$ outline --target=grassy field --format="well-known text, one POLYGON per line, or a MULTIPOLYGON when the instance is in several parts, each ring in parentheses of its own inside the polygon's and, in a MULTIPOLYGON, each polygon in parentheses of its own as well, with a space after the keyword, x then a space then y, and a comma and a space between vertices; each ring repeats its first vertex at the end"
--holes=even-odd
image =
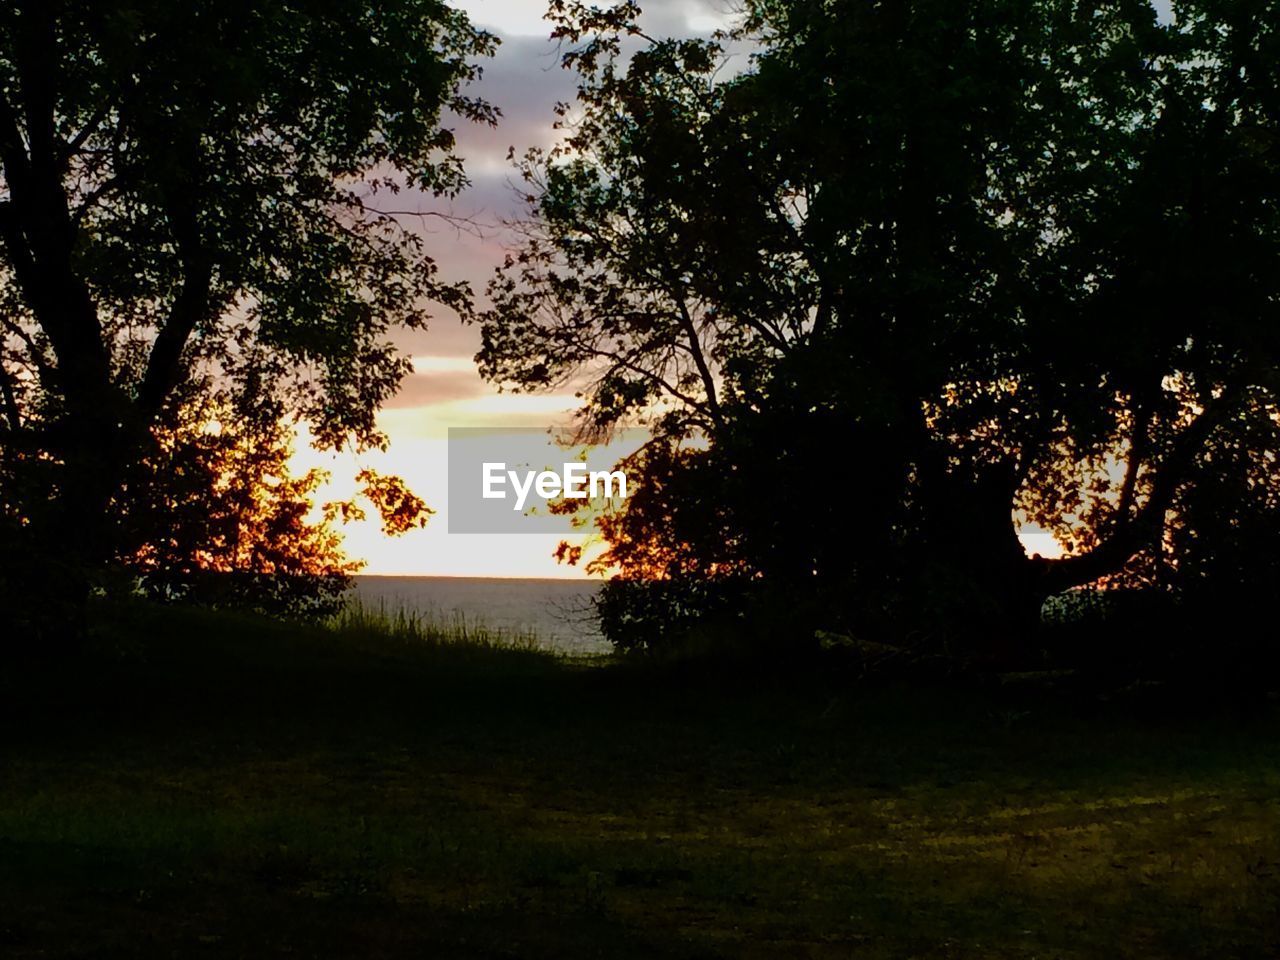
POLYGON ((1280 948, 1280 719, 1270 701, 1212 708, 1136 691, 1108 698, 1009 689, 862 687, 830 674, 782 676, 567 662, 474 633, 465 645, 354 621, 338 632, 287 627, 250 619, 140 609, 116 617, 88 662, 53 679, 9 676, 0 713, 0 957, 878 958, 1277 957, 1280 948))

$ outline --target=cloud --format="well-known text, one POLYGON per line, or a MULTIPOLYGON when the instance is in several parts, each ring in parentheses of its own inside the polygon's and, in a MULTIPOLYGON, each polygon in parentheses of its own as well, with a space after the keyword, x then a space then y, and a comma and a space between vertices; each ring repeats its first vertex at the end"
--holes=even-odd
MULTIPOLYGON (((734 5, 724 0, 643 0, 643 25, 648 29, 671 35, 694 33, 709 33, 725 25, 733 15, 734 5)), ((542 0, 455 0, 454 5, 466 11, 473 23, 493 31, 503 38, 522 37, 547 37, 552 27, 543 17, 548 5, 542 0)))
POLYGON ((490 390, 474 370, 468 373, 457 372, 451 373, 411 374, 404 379, 396 396, 383 405, 384 409, 423 408, 486 395, 490 390))
POLYGON ((415 374, 446 373, 475 373, 477 368, 474 360, 469 356, 458 356, 418 355, 410 358, 415 374))
MULTIPOLYGON (((512 172, 506 155, 512 146, 519 153, 532 146, 548 147, 556 140, 554 104, 575 99, 577 78, 560 66, 558 44, 548 39, 553 25, 541 19, 546 7, 544 0, 457 0, 456 5, 467 11, 474 23, 493 31, 503 40, 495 56, 482 64, 482 78, 468 91, 496 105, 503 113, 497 128, 460 123, 455 129, 459 153, 464 157, 474 186, 465 199, 507 215, 516 202, 505 185, 512 172)), ((648 0, 642 4, 641 26, 653 36, 705 36, 730 24, 735 14, 729 0, 648 0)))
POLYGON ((444 437, 450 427, 559 427, 568 425, 581 400, 569 394, 524 394, 500 393, 477 379, 473 390, 450 397, 447 387, 433 388, 425 385, 413 402, 386 404, 378 418, 379 426, 391 437, 393 449, 404 439, 444 437))
POLYGON ((466 11, 473 24, 490 30, 505 38, 516 36, 546 36, 551 28, 543 18, 547 5, 539 0, 456 0, 452 5, 466 11))
POLYGON ((516 37, 505 39, 492 59, 484 63, 482 77, 467 90, 472 95, 484 98, 503 113, 496 128, 468 123, 455 127, 458 151, 465 159, 472 182, 503 181, 512 171, 506 155, 513 146, 519 154, 531 146, 547 147, 554 142, 555 104, 560 101, 572 101, 576 92, 575 76, 560 66, 557 45, 543 37, 516 37))

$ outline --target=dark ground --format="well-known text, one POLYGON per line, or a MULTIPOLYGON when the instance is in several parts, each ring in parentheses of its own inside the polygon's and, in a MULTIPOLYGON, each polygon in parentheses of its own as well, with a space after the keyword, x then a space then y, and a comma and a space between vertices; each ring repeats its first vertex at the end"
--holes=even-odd
POLYGON ((856 686, 834 674, 776 676, 577 665, 526 651, 405 646, 353 631, 341 635, 210 614, 136 610, 114 617, 89 658, 52 676, 10 675, 0 711, 0 957, 848 958, 919 957, 1277 957, 1280 944, 1280 718, 1272 700, 1201 704, 1165 691, 1134 690, 1106 697, 972 686, 856 686))

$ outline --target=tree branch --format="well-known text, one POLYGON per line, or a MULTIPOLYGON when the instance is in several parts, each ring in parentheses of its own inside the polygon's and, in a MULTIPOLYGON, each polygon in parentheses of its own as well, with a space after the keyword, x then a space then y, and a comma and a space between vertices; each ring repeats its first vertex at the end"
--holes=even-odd
POLYGON ((109 115, 114 105, 114 99, 108 98, 94 113, 86 122, 84 126, 64 145, 63 151, 64 157, 69 158, 78 152, 109 115))
POLYGON ((195 328, 209 313, 213 272, 212 263, 200 240, 198 222, 190 198, 183 198, 171 205, 170 216, 183 266, 182 287, 175 299, 165 323, 152 346, 144 376, 138 392, 138 403, 145 416, 154 417, 164 404, 179 379, 181 355, 195 328))
POLYGON ((22 418, 13 386, 12 377, 5 362, 0 358, 0 396, 3 400, 3 404, 10 431, 15 434, 19 433, 22 428, 22 418))
POLYGON ((1086 553, 1052 560, 1042 560, 1042 584, 1050 594, 1089 583, 1119 570, 1139 551, 1150 543, 1162 530, 1165 515, 1195 458, 1214 431, 1224 422, 1241 398, 1240 388, 1229 388, 1207 403, 1201 414, 1176 437, 1168 454, 1154 469, 1155 474, 1147 500, 1137 512, 1120 517, 1110 536, 1086 553))
POLYGON ((1146 451, 1150 418, 1150 411, 1148 406, 1139 402, 1132 415, 1133 420, 1125 473, 1117 503, 1114 519, 1115 523, 1120 524, 1124 523, 1132 508, 1136 492, 1136 481, 1146 451))
POLYGON ((705 356, 697 329, 689 310, 682 290, 673 285, 671 295, 677 306, 679 324, 688 342, 690 353, 701 380, 706 397, 707 412, 715 423, 720 424, 723 420, 717 390, 712 372, 705 356))

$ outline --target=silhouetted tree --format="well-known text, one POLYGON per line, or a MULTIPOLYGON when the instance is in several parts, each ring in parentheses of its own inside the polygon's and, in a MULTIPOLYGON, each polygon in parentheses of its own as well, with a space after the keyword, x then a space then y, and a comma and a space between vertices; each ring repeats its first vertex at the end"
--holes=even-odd
MULTIPOLYGON (((7 4, 0 13, 0 285, 3 488, 5 550, 43 552, 52 578, 67 581, 66 602, 81 593, 85 577, 121 550, 122 513, 142 507, 121 492, 133 468, 147 461, 157 467, 145 483, 164 485, 174 454, 165 431, 190 413, 173 411, 180 398, 205 397, 223 411, 261 425, 302 419, 321 445, 381 445, 373 415, 408 370, 386 336, 396 326, 422 326, 431 302, 465 308, 467 288, 441 280, 418 232, 416 202, 396 204, 401 190, 452 195, 465 181, 442 110, 464 121, 493 122, 496 111, 461 92, 496 42, 441 0, 404 0, 367 6, 338 0, 40 1, 7 4)), ((156 503, 194 495, 186 477, 156 503)), ((307 487, 304 479, 284 494, 278 504, 294 503, 307 487)), ((280 448, 273 436, 259 454, 276 458, 280 448)))
MULTIPOLYGON (((531 209, 522 244, 492 285, 481 356, 487 375, 529 390, 579 376, 588 379, 585 429, 600 432, 632 417, 651 421, 663 446, 635 461, 658 482, 604 526, 626 578, 733 575, 829 598, 828 613, 849 625, 959 639, 1005 661, 1014 655, 1048 595, 1113 576, 1156 577, 1156 563, 1176 567, 1198 517, 1197 498, 1215 499, 1212 463, 1234 443, 1245 460, 1272 456, 1260 439, 1274 420, 1280 276, 1280 102, 1275 71, 1280 17, 1274 2, 1178 3, 1167 26, 1143 0, 858 3, 748 1, 741 30, 712 42, 644 37, 630 2, 604 12, 557 2, 566 63, 582 76, 577 107, 563 110, 564 146, 522 158, 531 209), (1016 532, 1027 521, 1053 531, 1069 550, 1062 559, 1027 558, 1016 532), (755 44, 749 64, 723 63, 725 40, 755 44), (707 437, 707 449, 677 450, 692 431, 707 437)), ((1229 553, 1236 525, 1211 522, 1215 554, 1229 553)), ((1274 496, 1274 477, 1234 491, 1248 502, 1274 496)))
POLYGON ((340 536, 330 527, 337 514, 316 521, 313 498, 325 475, 317 469, 296 477, 287 469, 292 447, 289 425, 278 421, 256 423, 240 418, 203 396, 176 409, 140 462, 132 465, 117 497, 119 526, 112 539, 118 544, 114 559, 143 593, 154 598, 216 605, 232 603, 278 614, 327 613, 333 609, 358 565, 345 559, 340 548, 340 536))

